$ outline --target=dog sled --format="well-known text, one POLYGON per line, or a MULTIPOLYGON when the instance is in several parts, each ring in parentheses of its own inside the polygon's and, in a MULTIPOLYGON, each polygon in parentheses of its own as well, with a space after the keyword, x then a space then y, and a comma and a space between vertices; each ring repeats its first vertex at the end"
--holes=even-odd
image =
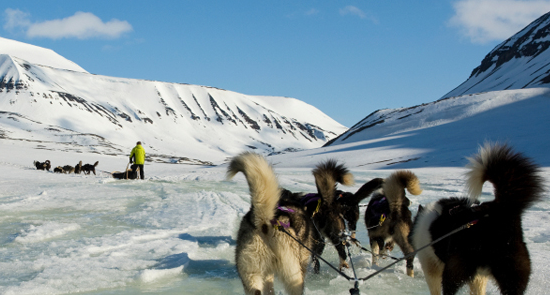
POLYGON ((139 177, 139 169, 140 169, 138 165, 134 164, 131 167, 129 162, 124 173, 123 172, 117 171, 111 172, 112 177, 116 179, 138 179, 139 177), (130 167, 130 169, 127 168, 130 167))

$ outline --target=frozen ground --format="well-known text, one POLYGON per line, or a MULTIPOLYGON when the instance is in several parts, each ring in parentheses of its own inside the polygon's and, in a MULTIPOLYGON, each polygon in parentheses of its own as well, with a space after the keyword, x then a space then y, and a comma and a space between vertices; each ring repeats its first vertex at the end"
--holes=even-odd
MULTIPOLYGON (((54 165, 78 163, 78 156, 86 163, 100 159, 99 170, 123 170, 127 159, 96 155, 77 155, 52 151, 40 151, 40 158, 33 159, 38 151, 21 146, 0 145, 0 294, 222 294, 242 294, 243 290, 234 265, 235 238, 239 220, 249 209, 248 187, 241 174, 232 181, 224 181, 225 167, 204 168, 196 166, 152 164, 146 166, 146 181, 114 180, 102 172, 96 176, 64 175, 35 170, 31 161, 50 158, 54 165)), ((550 200, 546 199, 530 209, 524 219, 524 231, 533 264, 533 269, 528 294, 546 294, 550 288, 550 280, 546 274, 550 271, 550 200)), ((425 191, 418 197, 411 197, 413 214, 418 206, 443 197, 463 195, 463 169, 439 167, 415 169, 425 191)), ((427 294, 428 290, 419 263, 415 261, 416 278, 406 277, 404 263, 400 263, 360 285, 361 294, 427 294)), ((308 274, 305 294, 346 294, 353 285, 322 264, 322 271, 320 275, 308 274)), ((315 188, 309 168, 285 168, 274 166, 283 186, 294 191, 314 192, 315 188)), ((355 248, 352 254, 359 277, 364 277, 378 269, 370 266, 370 255, 355 248)), ((371 178, 388 176, 392 170, 353 170, 357 185, 346 189, 353 192, 371 178)), ((336 265, 339 259, 332 247, 328 247, 323 257, 336 265)), ((358 236, 364 245, 368 245, 364 223, 360 220, 358 236)), ((490 199, 491 186, 486 185, 484 199, 490 199)), ((500 294, 492 284, 487 294, 500 294)), ((550 168, 543 171, 545 179, 550 179, 550 168)), ((392 255, 400 257, 401 253, 397 249, 392 255)), ((465 288, 460 294, 468 294, 465 288)))

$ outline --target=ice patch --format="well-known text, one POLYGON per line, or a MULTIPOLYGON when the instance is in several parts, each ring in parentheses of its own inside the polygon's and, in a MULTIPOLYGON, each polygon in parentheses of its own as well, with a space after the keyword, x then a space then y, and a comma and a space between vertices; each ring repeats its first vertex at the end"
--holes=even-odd
POLYGON ((184 267, 183 265, 181 266, 176 268, 170 269, 147 269, 142 271, 140 275, 140 280, 145 283, 150 283, 164 279, 174 277, 182 273, 184 267))
POLYGON ((15 238, 15 242, 24 243, 33 243, 43 241, 45 240, 62 236, 69 232, 77 230, 81 228, 79 224, 73 223, 66 224, 53 222, 47 222, 38 226, 31 225, 29 229, 21 231, 21 235, 15 238))

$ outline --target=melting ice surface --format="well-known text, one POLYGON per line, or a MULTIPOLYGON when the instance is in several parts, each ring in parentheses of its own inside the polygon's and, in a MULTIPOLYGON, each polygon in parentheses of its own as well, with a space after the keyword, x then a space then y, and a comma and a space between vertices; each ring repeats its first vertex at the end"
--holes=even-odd
MULTIPOLYGON (((243 176, 239 174, 233 181, 225 181, 225 167, 205 168, 179 165, 157 164, 146 165, 146 181, 114 180, 101 173, 96 176, 65 175, 35 170, 31 165, 2 161, 0 168, 0 294, 7 294, 223 294, 243 294, 243 289, 234 264, 235 238, 240 219, 249 209, 248 188, 243 176)), ((545 294, 550 288, 550 280, 546 274, 550 269, 550 201, 546 199, 530 209, 524 218, 524 231, 533 264, 533 269, 528 294, 545 294)), ((419 205, 444 197, 464 195, 463 168, 423 168, 413 170, 420 178, 424 191, 419 197, 411 197, 413 215, 419 205)), ((361 294, 427 294, 428 290, 419 262, 415 261, 415 278, 406 277, 404 261, 365 282, 360 283, 361 294)), ((321 274, 307 274, 306 294, 348 294, 353 284, 338 275, 323 263, 321 274)), ((310 169, 279 168, 275 166, 281 185, 294 191, 315 192, 310 169)), ((379 269, 370 265, 371 255, 353 248, 352 253, 358 277, 364 277, 379 269)), ((392 172, 388 170, 353 170, 357 185, 344 189, 355 192, 363 183, 375 177, 386 177, 392 172)), ((362 216, 358 225, 358 237, 367 248, 368 240, 362 216)), ((334 265, 338 264, 337 254, 330 245, 322 256, 334 265)), ((492 188, 486 184, 484 198, 490 201, 492 188)), ((500 294, 495 286, 489 285, 488 294, 500 294)), ((397 246, 392 255, 402 257, 397 246)), ((545 170, 544 178, 549 179, 550 170, 545 170)), ((277 284, 277 294, 282 294, 282 287, 277 284)), ((353 276, 352 270, 346 270, 347 275, 353 276)), ((382 266, 392 262, 383 260, 382 266)), ((466 287, 460 294, 468 294, 466 287)))

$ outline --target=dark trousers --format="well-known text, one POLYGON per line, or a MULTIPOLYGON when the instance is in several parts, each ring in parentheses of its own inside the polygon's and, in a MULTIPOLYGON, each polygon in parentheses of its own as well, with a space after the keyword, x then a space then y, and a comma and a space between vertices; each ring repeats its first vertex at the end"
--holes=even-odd
POLYGON ((132 172, 136 173, 135 172, 138 167, 139 169, 140 177, 143 181, 144 177, 144 165, 142 164, 133 164, 132 167, 132 172))

